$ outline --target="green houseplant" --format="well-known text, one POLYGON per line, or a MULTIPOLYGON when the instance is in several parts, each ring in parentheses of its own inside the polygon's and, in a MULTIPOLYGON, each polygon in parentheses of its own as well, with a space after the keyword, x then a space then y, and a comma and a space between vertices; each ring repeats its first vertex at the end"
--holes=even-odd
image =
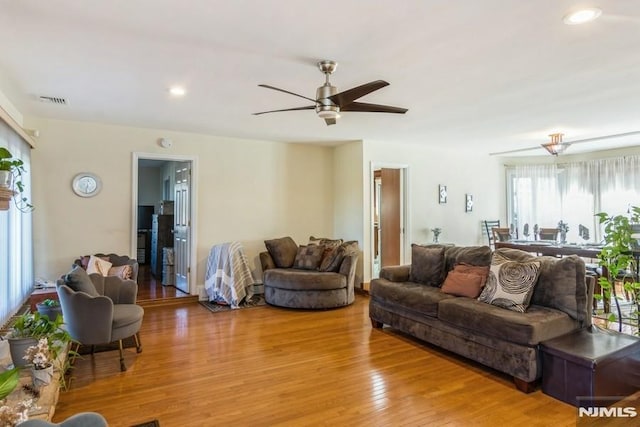
POLYGON ((29 202, 27 198, 23 195, 25 188, 22 178, 26 171, 24 168, 24 162, 20 159, 14 157, 8 149, 0 146, 0 210, 7 210, 9 206, 8 204, 10 199, 13 198, 19 210, 26 212, 33 210, 33 206, 29 202))
POLYGON ((51 320, 48 316, 41 315, 38 311, 33 313, 26 313, 18 317, 12 325, 9 340, 10 351, 14 366, 26 366, 26 362, 23 358, 27 349, 38 344, 38 340, 47 337, 55 360, 60 352, 66 349, 71 340, 69 333, 62 328, 63 321, 61 316, 57 316, 55 320, 51 320))
POLYGON ((57 317, 62 315, 62 309, 59 301, 54 299, 46 299, 36 304, 36 309, 41 315, 46 316, 51 320, 55 320, 57 317))
POLYGON ((633 249, 637 247, 636 239, 633 235, 637 224, 640 220, 640 207, 632 206, 629 211, 629 215, 610 215, 604 212, 596 214, 600 224, 604 226, 604 240, 605 244, 598 256, 600 265, 603 271, 598 283, 602 292, 594 296, 605 302, 605 308, 613 295, 616 311, 607 315, 607 321, 618 321, 618 330, 622 331, 624 317, 621 309, 620 300, 614 285, 615 280, 627 277, 634 278, 630 281, 623 280, 623 290, 634 295, 635 305, 626 319, 635 320, 636 328, 640 327, 640 315, 637 302, 640 291, 640 284, 634 274, 637 270, 637 261, 633 254, 633 249))

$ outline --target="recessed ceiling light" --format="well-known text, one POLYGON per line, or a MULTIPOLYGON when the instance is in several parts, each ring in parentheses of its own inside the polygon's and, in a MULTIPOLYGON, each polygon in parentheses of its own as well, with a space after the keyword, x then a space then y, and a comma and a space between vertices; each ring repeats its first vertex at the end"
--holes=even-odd
POLYGON ((598 8, 588 8, 579 10, 566 14, 563 18, 563 22, 568 25, 576 25, 585 23, 590 22, 598 18, 601 14, 602 10, 598 8))
POLYGON ((184 96, 186 92, 184 88, 179 86, 174 86, 169 89, 170 94, 177 97, 184 96))

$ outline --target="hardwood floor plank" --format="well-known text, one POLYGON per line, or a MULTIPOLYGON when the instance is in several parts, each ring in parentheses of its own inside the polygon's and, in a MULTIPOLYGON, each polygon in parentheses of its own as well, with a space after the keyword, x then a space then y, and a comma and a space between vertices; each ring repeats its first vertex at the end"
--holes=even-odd
POLYGON ((253 426, 384 425, 511 425, 554 426, 575 425, 576 409, 545 395, 539 390, 527 395, 516 390, 510 378, 497 372, 415 340, 390 329, 372 329, 368 316, 368 296, 357 295, 355 305, 330 311, 298 311, 267 306, 212 314, 199 304, 146 308, 141 334, 144 351, 137 355, 134 349, 125 349, 126 372, 120 372, 117 351, 98 353, 76 361, 70 390, 61 393, 54 420, 58 422, 77 412, 96 411, 104 415, 112 426, 127 426, 158 418, 162 427, 183 426, 249 425, 253 426))

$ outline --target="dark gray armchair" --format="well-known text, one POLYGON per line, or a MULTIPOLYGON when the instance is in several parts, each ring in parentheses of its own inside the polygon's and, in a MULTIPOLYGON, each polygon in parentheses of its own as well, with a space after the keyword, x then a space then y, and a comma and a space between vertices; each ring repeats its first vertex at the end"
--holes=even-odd
POLYGON ((114 276, 105 277, 98 274, 88 275, 85 270, 77 266, 69 273, 57 281, 57 290, 62 308, 63 316, 68 332, 74 340, 83 345, 91 345, 106 344, 118 341, 119 345, 121 372, 126 370, 123 354, 123 339, 133 336, 135 340, 138 354, 142 351, 139 334, 144 314, 143 308, 136 304, 137 284, 131 280, 123 280, 114 276))

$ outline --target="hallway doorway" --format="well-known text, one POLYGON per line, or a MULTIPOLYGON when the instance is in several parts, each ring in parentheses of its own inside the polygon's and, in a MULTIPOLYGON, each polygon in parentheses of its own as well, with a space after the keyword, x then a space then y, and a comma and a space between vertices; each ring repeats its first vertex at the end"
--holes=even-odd
POLYGON ((196 223, 194 214, 195 194, 193 190, 195 171, 195 159, 185 156, 178 156, 134 153, 132 180, 133 207, 132 212, 132 254, 136 254, 140 266, 139 295, 154 300, 196 295, 195 276, 196 278, 195 249, 196 223))
POLYGON ((372 221, 371 275, 371 279, 379 277, 380 269, 386 266, 399 265, 405 262, 407 250, 406 246, 407 212, 407 173, 408 167, 403 165, 378 165, 372 164, 371 176, 372 180, 372 221))

